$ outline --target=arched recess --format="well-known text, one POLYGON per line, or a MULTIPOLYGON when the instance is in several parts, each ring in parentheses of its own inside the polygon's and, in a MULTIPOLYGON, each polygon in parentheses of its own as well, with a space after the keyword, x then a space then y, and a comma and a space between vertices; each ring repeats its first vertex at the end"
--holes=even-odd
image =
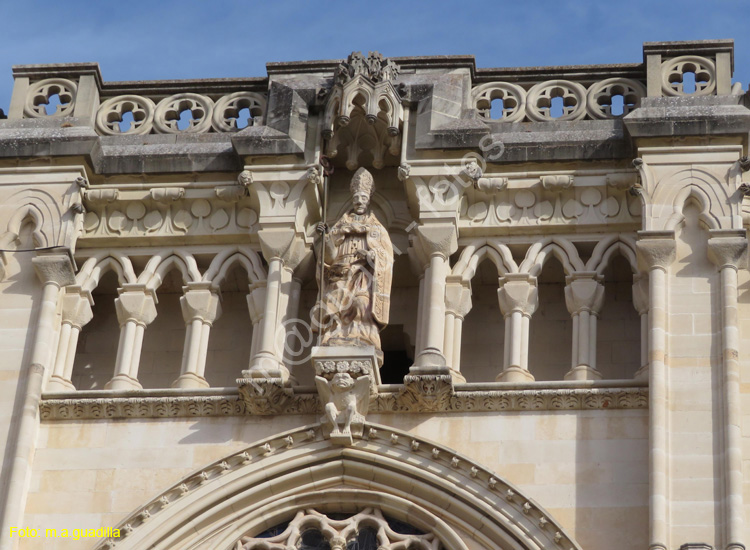
POLYGON ((538 550, 554 548, 580 550, 579 546, 546 511, 516 488, 479 464, 451 449, 386 426, 366 424, 366 437, 347 447, 336 446, 323 438, 319 424, 279 434, 226 457, 184 478, 119 524, 121 539, 106 539, 96 547, 100 550, 115 547, 119 550, 197 550, 201 549, 232 550, 236 541, 244 535, 253 535, 292 519, 300 509, 314 508, 324 512, 350 512, 373 507, 396 519, 433 533, 439 538, 445 550, 485 549, 490 550, 538 550))
POLYGON ((597 316, 596 335, 596 368, 601 374, 603 379, 631 379, 645 363, 642 356, 646 342, 641 341, 643 335, 647 334, 647 301, 634 296, 646 287, 647 281, 639 282, 634 236, 628 235, 615 235, 599 241, 586 265, 587 270, 595 272, 605 288, 603 304, 597 316), (636 302, 641 307, 640 312, 636 307, 636 302))
POLYGON ((573 348, 573 322, 565 300, 566 278, 585 269, 577 250, 570 241, 554 237, 544 239, 530 247, 520 267, 521 271, 529 273, 537 278, 538 306, 530 318, 528 370, 539 381, 562 380, 570 367, 573 348))
POLYGON ((461 371, 467 382, 483 382, 494 381, 504 368, 503 362, 506 330, 506 321, 500 308, 498 298, 499 281, 504 275, 517 269, 509 249, 505 245, 482 242, 465 247, 452 271, 446 290, 446 327, 453 323, 453 330, 446 330, 446 355, 452 355, 451 367, 461 371))
POLYGON ((221 294, 221 313, 212 323, 208 340, 206 362, 204 375, 210 386, 215 387, 233 386, 240 372, 247 367, 257 345, 257 341, 260 329, 255 325, 261 321, 259 314, 264 304, 262 298, 265 294, 266 272, 257 253, 246 247, 237 247, 222 252, 215 257, 203 276, 203 282, 210 283, 213 291, 221 294))
POLYGON ((103 389, 105 385, 113 376, 117 353, 120 330, 115 308, 115 300, 117 296, 117 289, 128 283, 135 283, 136 278, 131 261, 127 256, 108 252, 94 255, 84 260, 76 278, 76 284, 80 286, 82 295, 90 294, 93 301, 91 321, 83 326, 77 343, 72 371, 71 380, 76 389, 83 390, 103 389))
POLYGON ((157 315, 153 322, 145 329, 142 345, 138 373, 138 379, 144 389, 169 388, 180 375, 182 359, 185 353, 186 325, 183 315, 180 299, 183 295, 183 286, 202 279, 195 260, 191 255, 178 251, 166 254, 157 254, 150 259, 138 279, 147 288, 156 292, 158 302, 156 306, 157 315))

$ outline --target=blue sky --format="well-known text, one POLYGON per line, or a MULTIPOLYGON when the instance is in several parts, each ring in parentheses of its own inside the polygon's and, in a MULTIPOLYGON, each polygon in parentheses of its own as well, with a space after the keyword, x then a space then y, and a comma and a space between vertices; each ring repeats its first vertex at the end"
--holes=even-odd
POLYGON ((741 81, 746 90, 750 79, 750 37, 747 31, 750 16, 748 0, 631 0, 610 4, 574 0, 498 2, 482 1, 410 0, 370 2, 359 1, 251 0, 66 0, 0 0, 4 46, 0 51, 0 107, 7 111, 12 89, 11 65, 17 64, 98 61, 105 80, 124 80, 264 76, 266 61, 344 58, 353 50, 377 50, 388 56, 474 54, 479 67, 490 67, 641 62, 643 41, 655 41, 730 38, 735 40, 735 81, 741 81))

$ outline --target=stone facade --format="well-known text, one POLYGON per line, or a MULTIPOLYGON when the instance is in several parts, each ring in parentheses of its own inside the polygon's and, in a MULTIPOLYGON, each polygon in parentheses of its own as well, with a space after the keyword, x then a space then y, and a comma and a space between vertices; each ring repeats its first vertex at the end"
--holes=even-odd
POLYGON ((223 549, 346 548, 449 550, 745 549, 750 543, 750 359, 750 288, 746 228, 750 224, 749 97, 733 81, 733 41, 645 43, 642 64, 482 70, 467 56, 394 58, 356 53, 343 60, 268 64, 265 78, 138 82, 104 82, 96 64, 17 66, 9 117, 0 123, 0 410, 3 453, 0 549, 223 549), (320 253, 327 230, 353 207, 348 181, 363 167, 375 177, 369 207, 393 246, 389 313, 378 347, 320 346, 320 253))

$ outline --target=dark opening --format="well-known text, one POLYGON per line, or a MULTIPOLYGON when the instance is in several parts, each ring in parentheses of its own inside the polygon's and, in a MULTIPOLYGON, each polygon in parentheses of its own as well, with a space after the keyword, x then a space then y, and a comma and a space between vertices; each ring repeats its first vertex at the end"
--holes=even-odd
POLYGON ((413 364, 413 353, 410 353, 409 338, 403 329, 403 325, 390 325, 381 332, 381 343, 384 355, 384 363, 380 370, 381 382, 385 384, 401 384, 405 375, 408 374, 410 366, 413 364))

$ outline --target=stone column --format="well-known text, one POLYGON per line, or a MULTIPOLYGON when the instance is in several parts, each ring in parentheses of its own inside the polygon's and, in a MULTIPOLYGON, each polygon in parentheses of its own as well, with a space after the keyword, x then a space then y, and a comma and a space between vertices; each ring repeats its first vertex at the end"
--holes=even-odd
POLYGON ((462 325, 465 317, 471 309, 472 305, 470 287, 462 283, 459 277, 449 277, 446 285, 445 302, 446 309, 445 320, 444 347, 444 353, 455 380, 466 380, 460 372, 462 325))
MULTIPOLYGON (((8 438, 6 478, 8 482, 5 500, 0 507, 3 511, 0 524, 4 526, 13 526, 22 525, 23 513, 28 480, 30 477, 39 423, 39 407, 45 370, 49 367, 55 331, 54 327, 60 290, 63 286, 75 284, 73 264, 69 255, 59 253, 59 249, 51 253, 39 252, 37 257, 32 260, 37 274, 43 285, 34 341, 28 368, 22 407, 16 421, 11 423, 8 438)), ((13 546, 4 532, 0 537, 0 544, 4 549, 13 546)))
POLYGON ((71 380, 78 340, 82 327, 92 320, 93 315, 91 307, 93 302, 90 293, 82 291, 80 287, 68 286, 62 300, 62 319, 56 356, 52 374, 46 388, 48 392, 76 390, 71 380))
POLYGON ((649 470, 650 494, 649 503, 650 523, 649 550, 667 550, 669 531, 669 486, 668 413, 667 366, 665 361, 667 349, 666 331, 668 290, 667 286, 668 270, 675 258, 676 249, 673 231, 642 231, 638 233, 637 251, 639 262, 648 270, 650 311, 649 316, 649 410, 650 415, 649 432, 650 459, 649 470))
MULTIPOLYGON (((259 320, 260 333, 257 342, 257 351, 252 357, 249 369, 242 372, 243 378, 264 378, 281 380, 283 384, 291 383, 290 372, 284 364, 284 347, 286 336, 284 324, 288 311, 289 292, 291 288, 294 270, 309 251, 306 247, 303 239, 291 229, 285 228, 264 229, 259 232, 263 254, 268 263, 268 272, 264 295, 263 313, 259 320)), ((253 305, 257 304, 257 295, 252 299, 253 305)), ((252 313, 251 299, 247 301, 252 313)))
POLYGON ((179 388, 193 388, 210 387, 204 376, 209 336, 212 325, 221 315, 220 297, 217 291, 211 288, 211 283, 207 282, 188 283, 184 290, 184 294, 180 300, 183 317, 186 324, 186 335, 181 368, 181 374, 171 386, 179 388))
POLYGON ((265 303, 266 281, 262 281, 249 284, 249 292, 246 298, 253 329, 250 354, 250 358, 255 357, 259 350, 258 348, 265 307, 265 303))
POLYGON ((509 382, 525 382, 534 380, 533 376, 528 369, 528 345, 530 318, 538 306, 538 294, 536 278, 528 274, 507 274, 500 278, 500 287, 498 291, 498 299, 500 308, 505 320, 504 363, 502 372, 496 377, 496 381, 509 382))
POLYGON ((721 283, 722 330, 722 366, 724 418, 723 435, 724 444, 723 455, 724 504, 725 546, 726 550, 744 550, 746 535, 744 526, 741 417, 741 401, 739 351, 740 339, 738 321, 738 269, 747 267, 747 239, 745 230, 712 230, 708 242, 708 258, 719 268, 721 283))
POLYGON ((156 297, 154 291, 141 284, 125 284, 122 289, 118 289, 119 297, 115 299, 116 312, 121 329, 114 375, 112 379, 105 385, 105 389, 122 390, 143 388, 137 379, 142 343, 145 329, 156 317, 156 297))
POLYGON ((595 272, 579 272, 567 277, 565 292, 566 306, 573 319, 573 337, 571 370, 565 374, 565 380, 596 380, 601 379, 601 375, 596 369, 596 322, 604 300, 604 287, 599 281, 595 272))
POLYGON ((417 238, 413 244, 419 258, 425 267, 420 303, 421 343, 416 352, 415 363, 410 370, 410 375, 421 375, 446 374, 450 373, 443 350, 445 331, 445 296, 446 278, 450 271, 448 258, 457 248, 457 232, 454 224, 446 223, 431 223, 418 226, 417 238))
POLYGON ((646 273, 635 275, 632 290, 633 304, 640 317, 640 347, 641 351, 640 358, 640 367, 634 376, 635 379, 647 381, 649 376, 648 372, 649 320, 649 316, 648 277, 646 273))

